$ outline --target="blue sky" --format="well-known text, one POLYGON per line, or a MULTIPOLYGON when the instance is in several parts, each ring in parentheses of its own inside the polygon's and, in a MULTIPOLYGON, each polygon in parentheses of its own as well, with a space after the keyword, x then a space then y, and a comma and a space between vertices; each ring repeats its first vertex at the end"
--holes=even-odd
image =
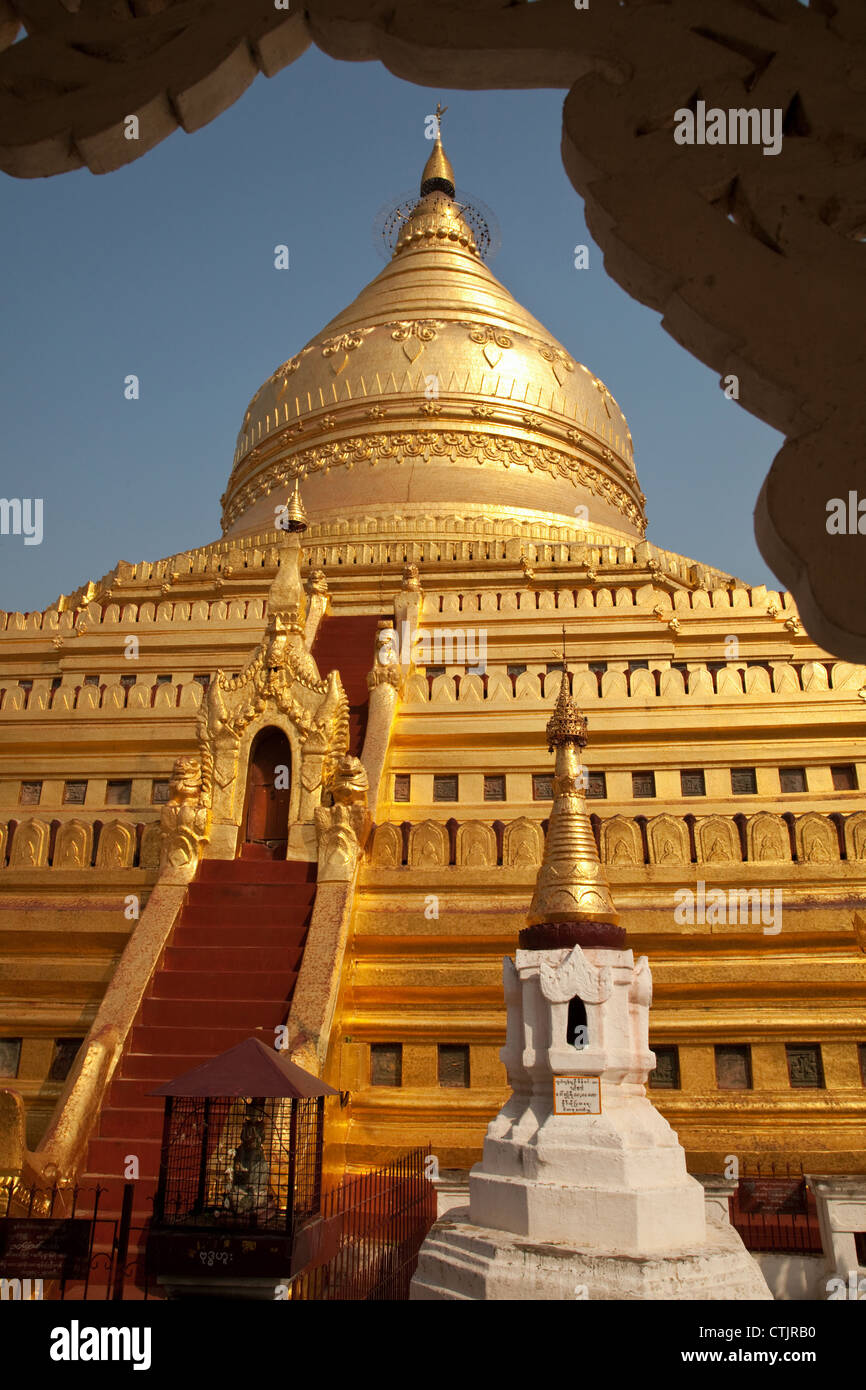
POLYGON ((270 81, 261 76, 229 111, 192 137, 179 132, 124 170, 97 178, 85 170, 46 180, 16 180, 0 175, 0 250, 4 272, 0 303, 0 495, 44 498, 43 544, 25 547, 21 536, 0 536, 0 609, 38 609, 123 560, 155 559, 219 538, 219 507, 245 405, 263 380, 357 294, 384 264, 374 248, 373 222, 382 205, 416 187, 429 148, 423 122, 439 98, 449 107, 442 131, 459 187, 485 202, 497 215, 503 244, 491 267, 516 297, 607 385, 628 415, 650 522, 649 539, 755 582, 778 587, 756 549, 752 521, 753 502, 782 437, 723 396, 716 374, 690 357, 660 328, 659 315, 635 302, 607 276, 559 157, 562 92, 453 92, 420 88, 394 78, 377 63, 340 64, 313 49, 270 81), (574 270, 573 247, 590 245, 590 269, 574 270), (124 377, 140 376, 140 400, 124 400, 124 377), (274 270, 276 244, 289 245, 291 269, 274 270))

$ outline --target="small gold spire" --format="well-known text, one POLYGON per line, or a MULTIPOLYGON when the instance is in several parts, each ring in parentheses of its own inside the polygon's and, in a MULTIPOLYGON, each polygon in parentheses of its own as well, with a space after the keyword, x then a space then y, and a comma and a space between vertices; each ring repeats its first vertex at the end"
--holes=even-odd
POLYGON ((284 529, 291 532, 304 532, 308 526, 308 520, 299 491, 299 477, 295 476, 294 486, 287 505, 284 529))
POLYGON ((544 854, 527 920, 529 925, 594 922, 616 925, 618 921, 606 876, 600 861, 587 810, 585 797, 586 775, 581 763, 579 750, 587 744, 587 721, 574 704, 569 690, 565 646, 565 632, 563 628, 563 668, 559 694, 547 729, 548 751, 556 750, 553 804, 544 854))
POLYGON ((453 198, 455 191, 454 171, 443 149, 441 139, 441 117, 447 109, 437 102, 436 112, 437 132, 434 147, 423 169, 420 191, 422 197, 428 193, 436 190, 444 192, 449 198, 453 198))

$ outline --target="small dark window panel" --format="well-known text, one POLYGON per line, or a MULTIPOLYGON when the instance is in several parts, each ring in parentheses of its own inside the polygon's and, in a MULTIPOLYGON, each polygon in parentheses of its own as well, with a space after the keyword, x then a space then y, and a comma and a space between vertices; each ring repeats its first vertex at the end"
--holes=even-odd
POLYGON ((855 765, 844 765, 831 767, 833 787, 835 791, 849 791, 858 790, 856 770, 855 765))
POLYGON ((506 790, 505 775, 485 775, 483 796, 485 801, 505 801, 506 797, 506 790))
POLYGON ((438 1079, 440 1087, 459 1087, 468 1088, 470 1084, 469 1045, 439 1044, 438 1049, 438 1079))
POLYGON ((603 772, 588 772, 587 798, 592 799, 602 799, 606 798, 606 774, 603 772))
POLYGON ((411 774, 396 774, 394 781, 394 802, 409 802, 411 794, 411 774))
POLYGON ((752 1088, 751 1050, 749 1045, 716 1045, 715 1050, 715 1062, 717 1087, 724 1090, 744 1090, 752 1088))
POLYGON ((789 1079, 792 1088, 812 1089, 824 1089, 824 1078, 820 1045, 816 1044, 786 1045, 786 1051, 789 1079))
POLYGON ((21 1037, 0 1038, 0 1077, 7 1078, 15 1078, 18 1074, 22 1041, 21 1037))
POLYGON ((656 1069, 649 1074, 649 1086, 653 1089, 667 1089, 676 1090, 680 1089, 679 1048, 675 1045, 652 1045, 652 1050, 656 1056, 656 1069))
POLYGON ((47 1079, 51 1081, 62 1081, 66 1079, 84 1039, 80 1037, 74 1038, 59 1038, 55 1040, 55 1050, 54 1055, 47 1079))
POLYGON ((446 674, 446 666, 433 666, 429 665, 424 668, 427 676, 431 680, 436 677, 441 676, 446 674))
POLYGON ((756 770, 751 768, 731 769, 731 789, 733 794, 742 795, 755 795, 757 791, 756 770))
POLYGON ((681 771, 681 792, 684 797, 701 797, 706 796, 704 771, 700 770, 681 771))
POLYGON ((28 805, 38 805, 41 799, 42 785, 41 781, 21 782, 19 798, 19 804, 28 805))
POLYGON ((99 686, 99 675, 85 675, 83 684, 86 686, 99 686))
POLYGON ((526 672, 527 668, 525 664, 508 664, 506 667, 507 675, 514 678, 526 672))
POLYGON ((168 780, 154 780, 152 784, 152 791, 151 800, 152 804, 165 804, 169 799, 169 794, 170 784, 168 780))
POLYGON ((780 783, 782 793, 789 794, 807 792, 807 782, 805 768, 780 768, 780 783))
POLYGON ((552 800, 553 796, 553 779, 551 775, 543 774, 535 774, 532 778, 533 800, 552 800))
POLYGON ((64 786, 63 802, 65 804, 84 805, 87 786, 87 781, 67 781, 64 786))
POLYGON ((632 772, 632 792, 634 798, 652 798, 656 797, 655 775, 653 771, 647 772, 632 772))
POLYGON ((402 1086, 402 1044, 386 1043, 384 1044, 372 1044, 370 1048, 371 1066, 371 1085, 398 1087, 402 1086))
POLYGON ((108 781, 106 792, 106 805, 113 806, 122 806, 131 804, 131 794, 132 784, 130 780, 108 781))
POLYGON ((120 684, 124 690, 129 691, 136 683, 136 675, 124 675, 120 677, 120 684))
POLYGON ((210 675, 206 673, 200 673, 193 676, 194 682, 200 684, 204 690, 208 689, 210 682, 210 675))
POLYGON ((433 784, 433 802, 456 802, 458 798, 458 775, 434 775, 433 784))

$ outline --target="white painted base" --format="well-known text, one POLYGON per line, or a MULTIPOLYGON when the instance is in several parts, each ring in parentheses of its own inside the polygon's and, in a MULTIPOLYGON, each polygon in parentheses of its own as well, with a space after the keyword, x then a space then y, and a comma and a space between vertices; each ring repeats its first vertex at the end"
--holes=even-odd
POLYGON ((543 1241, 562 1241, 585 1250, 610 1250, 641 1255, 699 1244, 704 1239, 705 1203, 702 1185, 687 1173, 684 1153, 673 1130, 645 1096, 643 1086, 628 1083, 604 1088, 604 1113, 593 1116, 538 1115, 538 1103, 521 1108, 515 1096, 491 1124, 484 1145, 484 1159, 470 1173, 470 1195, 473 1224, 543 1241))
POLYGON ((725 1224, 707 1223, 705 1242, 651 1255, 585 1252, 559 1242, 539 1243, 503 1232, 471 1225, 467 1208, 455 1210, 434 1225, 423 1244, 409 1296, 412 1301, 581 1300, 700 1300, 772 1300, 772 1295, 756 1263, 733 1228, 725 1224))

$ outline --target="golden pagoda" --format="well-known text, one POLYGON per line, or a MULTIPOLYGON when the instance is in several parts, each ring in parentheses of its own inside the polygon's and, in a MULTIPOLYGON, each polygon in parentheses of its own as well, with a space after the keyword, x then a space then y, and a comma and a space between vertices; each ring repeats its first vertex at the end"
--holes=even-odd
POLYGON ((294 1058, 345 1094, 326 1135, 329 1166, 364 1169, 430 1140, 441 1169, 469 1169, 506 1094, 500 968, 525 923, 580 921, 601 931, 627 927, 631 946, 649 956, 655 983, 653 1100, 678 1133, 694 1172, 721 1172, 727 1159, 861 1174, 866 1133, 866 817, 861 733, 866 670, 815 647, 790 598, 649 542, 628 423, 608 388, 515 299, 486 265, 477 215, 459 202, 440 134, 425 166, 418 201, 397 220, 389 263, 346 309, 278 366, 249 402, 236 443, 219 540, 160 560, 125 562, 44 610, 0 617, 0 882, 6 967, 0 986, 0 1167, 116 1178, 133 1136, 145 1171, 153 1156, 148 1088, 249 1036, 284 1036, 294 1058), (557 763, 552 777, 537 732, 545 715, 557 763), (593 724, 592 752, 583 768, 584 718, 593 724))

